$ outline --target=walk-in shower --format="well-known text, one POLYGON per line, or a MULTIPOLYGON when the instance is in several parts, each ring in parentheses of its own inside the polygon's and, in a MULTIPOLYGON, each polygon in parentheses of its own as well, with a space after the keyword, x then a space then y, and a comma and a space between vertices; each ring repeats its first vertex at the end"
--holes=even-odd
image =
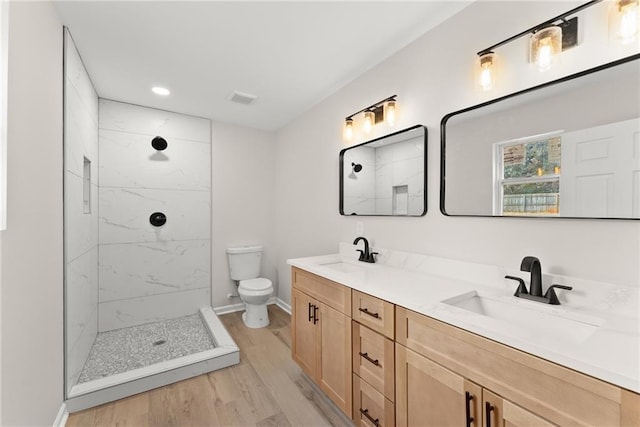
POLYGON ((73 411, 99 404, 239 362, 238 349, 210 307, 211 294, 211 124, 209 120, 98 98, 69 33, 65 30, 64 159, 65 272, 65 392, 68 410, 73 411))

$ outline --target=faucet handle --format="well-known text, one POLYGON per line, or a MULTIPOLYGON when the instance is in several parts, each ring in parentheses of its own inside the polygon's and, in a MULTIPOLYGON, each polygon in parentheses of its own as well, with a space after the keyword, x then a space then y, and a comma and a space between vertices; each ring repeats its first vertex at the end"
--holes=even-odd
POLYGON ((518 281, 519 283, 518 287, 514 294, 517 297, 521 295, 525 295, 528 294, 525 283, 523 279, 518 277, 507 275, 504 277, 507 279, 518 281))
POLYGON ((544 296, 549 302, 549 304, 554 305, 560 305, 560 302, 553 288, 556 288, 566 290, 570 290, 574 289, 570 286, 563 285, 553 284, 547 290, 544 296))
POLYGON ((365 256, 364 251, 360 249, 356 249, 357 252, 360 252, 359 261, 363 261, 365 260, 365 256))
POLYGON ((375 259, 374 255, 378 255, 378 253, 376 252, 371 252, 370 255, 370 259, 372 263, 375 263, 375 259))

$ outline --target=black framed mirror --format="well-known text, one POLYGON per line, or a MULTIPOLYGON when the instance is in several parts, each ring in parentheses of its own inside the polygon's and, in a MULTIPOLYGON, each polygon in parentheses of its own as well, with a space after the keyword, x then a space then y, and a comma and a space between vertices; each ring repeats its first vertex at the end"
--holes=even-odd
POLYGON ((339 210, 341 215, 392 216, 424 216, 427 210, 426 195, 426 164, 427 129, 420 124, 406 129, 344 149, 340 151, 340 191, 339 210))
POLYGON ((610 63, 448 114, 441 120, 441 181, 440 208, 443 214, 451 216, 488 216, 640 219, 640 55, 636 54, 610 63))

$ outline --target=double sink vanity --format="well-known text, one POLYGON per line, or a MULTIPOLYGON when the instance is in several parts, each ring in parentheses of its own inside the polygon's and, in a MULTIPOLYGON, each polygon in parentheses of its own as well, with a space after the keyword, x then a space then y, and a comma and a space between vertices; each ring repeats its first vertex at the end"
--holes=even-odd
POLYGON ((329 398, 357 425, 368 426, 548 426, 557 425, 640 426, 640 362, 639 289, 558 276, 540 275, 545 291, 552 283, 573 287, 556 289, 556 303, 550 304, 514 296, 518 283, 504 276, 521 277, 529 283, 529 276, 518 268, 509 269, 403 252, 377 249, 376 263, 359 261, 355 246, 342 243, 338 254, 289 260, 292 270, 292 357, 329 398))

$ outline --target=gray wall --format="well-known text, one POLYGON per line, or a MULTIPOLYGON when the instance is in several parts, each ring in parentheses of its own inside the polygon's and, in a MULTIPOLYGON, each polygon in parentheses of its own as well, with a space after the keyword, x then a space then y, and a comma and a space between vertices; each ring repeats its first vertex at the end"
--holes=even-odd
POLYGON ((62 186, 63 168, 62 127, 63 83, 62 64, 62 27, 51 2, 11 2, 10 7, 8 101, 8 171, 7 230, 0 232, 1 328, 2 366, 1 425, 52 425, 63 399, 63 201, 62 186))

